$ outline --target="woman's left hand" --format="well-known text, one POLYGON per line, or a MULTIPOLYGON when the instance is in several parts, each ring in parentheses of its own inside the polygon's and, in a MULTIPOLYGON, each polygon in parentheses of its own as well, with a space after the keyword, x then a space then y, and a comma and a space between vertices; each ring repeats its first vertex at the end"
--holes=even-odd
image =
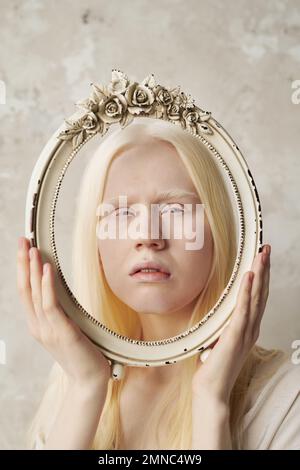
MULTIPOLYGON (((229 323, 217 341, 213 344, 213 348, 204 363, 201 362, 193 377, 192 384, 194 414, 198 416, 200 420, 206 416, 213 431, 211 435, 216 435, 214 427, 218 427, 217 421, 220 415, 224 417, 223 422, 228 427, 229 403, 231 392, 248 354, 258 339, 262 317, 265 309, 269 291, 270 267, 270 259, 271 245, 265 245, 262 251, 255 256, 252 266, 252 270, 245 273, 240 286, 236 305, 229 323), (212 420, 212 412, 216 416, 215 426, 212 420)), ((195 436, 201 432, 200 428, 196 432, 197 420, 194 426, 194 445, 201 445, 201 438, 195 436)), ((207 433, 204 440, 209 449, 208 436, 207 433)))

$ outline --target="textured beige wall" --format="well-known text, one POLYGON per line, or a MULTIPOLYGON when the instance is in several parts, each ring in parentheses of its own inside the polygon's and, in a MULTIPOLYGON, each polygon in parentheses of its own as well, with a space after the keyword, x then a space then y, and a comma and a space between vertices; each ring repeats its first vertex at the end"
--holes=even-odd
POLYGON ((0 364, 0 421, 0 449, 22 448, 25 429, 37 405, 52 358, 28 335, 24 311, 19 301, 16 289, 16 257, 17 237, 23 234, 25 199, 28 181, 35 162, 43 145, 64 119, 74 112, 74 102, 89 95, 89 82, 108 82, 112 68, 119 68, 138 80, 153 72, 161 84, 181 85, 184 90, 192 94, 202 108, 211 111, 236 140, 247 160, 256 182, 261 199, 264 221, 264 240, 272 245, 271 291, 261 330, 260 342, 263 346, 283 348, 291 352, 291 343, 300 337, 299 306, 299 227, 300 223, 299 182, 300 104, 292 104, 292 82, 300 77, 300 14, 299 1, 275 0, 186 1, 180 0, 86 1, 16 1, 2 0, 0 4, 1 30, 0 35, 0 78, 6 85, 6 104, 0 104, 1 192, 0 208, 1 226, 0 291, 1 295, 0 344, 6 346, 6 364, 0 364))

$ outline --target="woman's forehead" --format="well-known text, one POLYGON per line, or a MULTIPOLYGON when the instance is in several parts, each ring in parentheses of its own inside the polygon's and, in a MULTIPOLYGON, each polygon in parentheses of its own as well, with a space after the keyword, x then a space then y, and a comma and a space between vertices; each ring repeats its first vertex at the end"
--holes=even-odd
POLYGON ((131 187, 138 187, 143 189, 149 187, 154 188, 158 191, 164 191, 175 188, 180 188, 183 190, 190 191, 194 190, 194 186, 186 168, 175 148, 167 146, 139 146, 126 150, 118 155, 111 163, 106 175, 105 192, 107 197, 112 197, 111 192, 115 192, 116 189, 126 191, 131 187))
POLYGON ((129 146, 117 152, 116 158, 114 158, 113 163, 120 165, 125 164, 130 160, 139 159, 144 156, 151 159, 156 158, 160 158, 164 156, 168 156, 174 159, 174 158, 179 157, 178 153, 174 145, 169 142, 161 140, 150 138, 152 139, 143 140, 129 146))

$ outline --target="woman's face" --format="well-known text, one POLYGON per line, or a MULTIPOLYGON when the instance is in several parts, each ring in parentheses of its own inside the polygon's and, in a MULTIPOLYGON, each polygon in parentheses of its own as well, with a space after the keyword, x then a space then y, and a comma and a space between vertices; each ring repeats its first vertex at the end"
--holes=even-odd
POLYGON ((199 230, 204 230, 204 243, 202 248, 191 250, 185 245, 191 243, 196 239, 187 238, 184 233, 178 239, 174 237, 173 225, 184 212, 184 204, 192 204, 192 212, 187 211, 185 216, 193 223, 193 230, 196 230, 196 205, 201 203, 190 177, 176 150, 171 144, 155 139, 148 139, 123 152, 114 159, 109 169, 104 192, 103 203, 109 203, 113 197, 118 201, 120 195, 127 196, 127 204, 114 204, 115 209, 102 218, 101 225, 116 216, 117 229, 128 236, 118 236, 105 239, 98 237, 98 248, 101 262, 108 284, 117 297, 137 312, 161 315, 175 313, 189 306, 201 292, 208 277, 212 261, 213 245, 211 231, 206 216, 199 230), (161 227, 159 237, 155 234, 151 234, 151 207, 154 203, 159 205, 157 214, 161 225, 170 217, 170 237, 162 237, 161 227), (130 274, 135 264, 150 261, 163 265, 170 274, 130 274), (129 235, 128 229, 124 228, 142 221, 148 222, 148 231, 143 230, 136 239, 129 235), (164 199, 156 199, 156 194, 175 189, 194 194, 164 199), (147 215, 132 208, 132 204, 142 203, 147 210, 147 215), (118 218, 122 215, 122 221, 118 218))

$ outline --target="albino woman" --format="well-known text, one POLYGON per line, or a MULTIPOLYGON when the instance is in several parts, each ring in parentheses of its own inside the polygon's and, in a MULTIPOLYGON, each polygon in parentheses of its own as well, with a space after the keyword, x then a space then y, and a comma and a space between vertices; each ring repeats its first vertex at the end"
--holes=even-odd
MULTIPOLYGON (((29 241, 22 236, 18 253, 18 287, 26 312, 30 332, 55 359, 42 400, 28 432, 28 448, 43 449, 300 449, 300 367, 293 364, 282 351, 264 349, 256 344, 269 290, 270 266, 270 244, 254 258, 251 270, 244 275, 229 326, 222 333, 205 362, 196 355, 168 366, 146 368, 128 367, 120 381, 110 379, 110 363, 64 312, 57 299, 54 287, 54 274, 50 262, 43 266, 38 248, 29 249, 29 241)), ((110 329, 122 335, 145 341, 161 340, 175 336, 199 322, 217 301, 231 276, 237 249, 232 207, 223 180, 207 149, 198 138, 168 122, 148 119, 147 122, 134 123, 113 133, 102 142, 85 171, 79 193, 73 251, 74 294, 84 308, 110 329), (118 215, 126 216, 128 224, 137 217, 132 204, 160 204, 162 219, 171 213, 174 218, 185 210, 186 205, 204 204, 204 246, 199 250, 185 250, 186 239, 141 237, 137 239, 101 239, 97 237, 97 209, 101 203, 117 200, 120 195, 127 195, 127 205, 114 208, 118 215), (157 262, 168 273, 163 282, 150 273, 132 277, 132 269, 138 262, 157 262)))

